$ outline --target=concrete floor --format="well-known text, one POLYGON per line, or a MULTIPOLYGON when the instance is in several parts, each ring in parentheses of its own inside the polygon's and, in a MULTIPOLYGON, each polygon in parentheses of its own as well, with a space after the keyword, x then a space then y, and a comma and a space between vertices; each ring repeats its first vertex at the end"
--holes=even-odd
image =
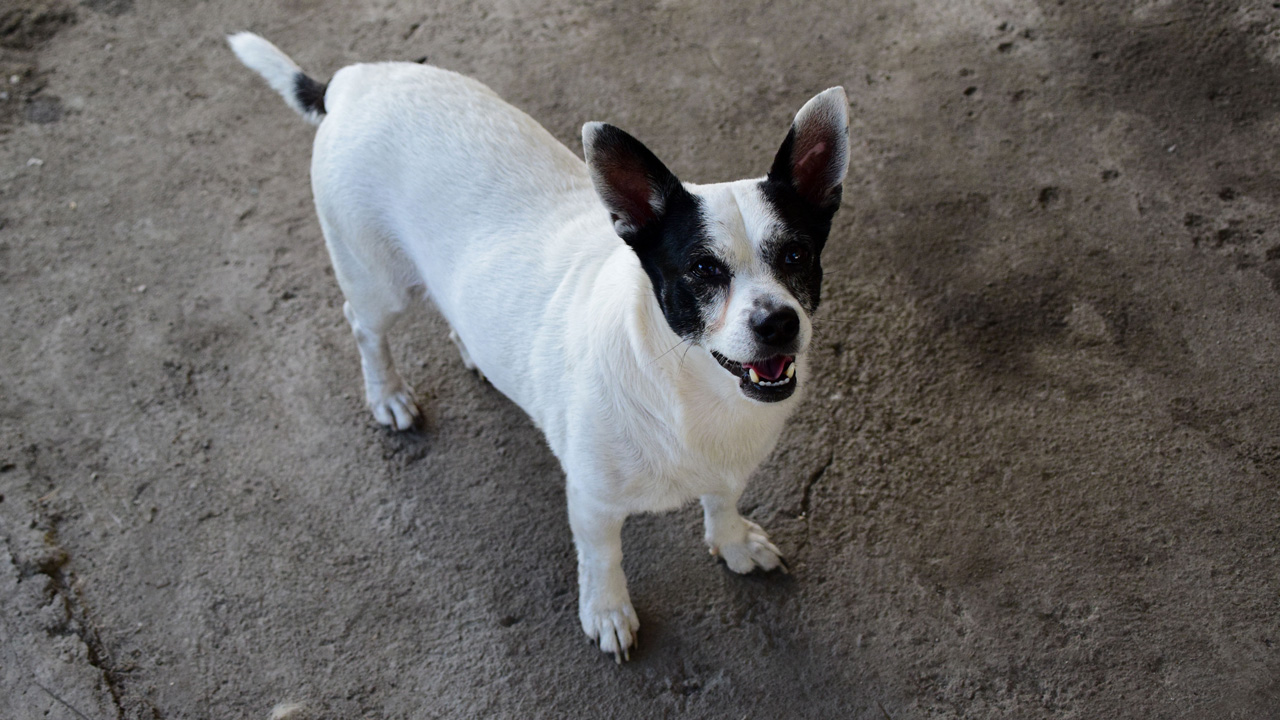
POLYGON ((0 718, 266 718, 279 702, 303 703, 294 718, 554 717, 863 718, 1280 718, 1280 12, 1271 2, 951 0, 731 3, 314 1, 8 0, 0 19, 0 409, 0 718), (704 182, 763 174, 796 109, 817 90, 843 83, 852 101, 853 165, 829 246, 812 393, 743 501, 792 560, 793 576, 735 577, 705 554, 697 509, 633 519, 625 530, 626 566, 643 627, 633 661, 620 667, 586 643, 576 620, 575 570, 558 465, 521 411, 462 367, 436 314, 427 310, 394 347, 430 415, 424 433, 400 436, 376 427, 362 405, 357 358, 310 203, 307 168, 312 131, 226 50, 223 34, 246 28, 266 35, 321 79, 351 61, 418 58, 480 78, 578 152, 581 123, 605 119, 639 136, 684 179, 704 182))

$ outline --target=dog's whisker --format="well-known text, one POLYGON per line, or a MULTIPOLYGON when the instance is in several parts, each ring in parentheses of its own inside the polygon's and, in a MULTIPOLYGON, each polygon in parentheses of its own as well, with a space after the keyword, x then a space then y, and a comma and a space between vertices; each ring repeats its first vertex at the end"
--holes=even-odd
POLYGON ((652 360, 650 364, 655 363, 678 348, 683 344, 687 342, 691 344, 692 347, 692 339, 682 339, 666 351, 652 360))
POLYGON ((686 359, 688 354, 694 346, 691 340, 689 344, 681 358, 680 362, 680 366, 683 370, 683 364, 685 359, 686 359))

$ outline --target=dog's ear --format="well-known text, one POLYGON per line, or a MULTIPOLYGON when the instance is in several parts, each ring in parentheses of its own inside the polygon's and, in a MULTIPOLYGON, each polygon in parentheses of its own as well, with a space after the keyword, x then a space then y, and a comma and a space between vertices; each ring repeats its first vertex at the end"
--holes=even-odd
POLYGON ((808 101, 796 115, 789 132, 774 160, 768 179, 791 187, 807 202, 818 208, 833 210, 840 204, 842 183, 846 175, 849 159, 847 95, 842 87, 837 86, 820 93, 808 101))
POLYGON ((582 133, 585 157, 596 190, 610 214, 616 233, 629 243, 647 226, 662 217, 670 196, 682 189, 679 181, 647 147, 626 132, 605 123, 591 122, 584 125, 582 133))

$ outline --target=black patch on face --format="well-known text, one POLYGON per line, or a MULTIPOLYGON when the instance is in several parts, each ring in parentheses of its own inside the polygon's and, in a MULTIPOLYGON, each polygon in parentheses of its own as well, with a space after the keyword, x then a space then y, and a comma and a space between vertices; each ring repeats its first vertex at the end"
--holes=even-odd
POLYGON ((835 201, 824 207, 817 206, 807 201, 794 190, 789 181, 776 180, 771 172, 770 177, 760 183, 760 188, 765 199, 775 212, 783 227, 764 249, 765 259, 781 282, 792 292, 807 312, 814 313, 820 302, 822 274, 820 256, 829 235, 832 220, 839 204, 840 188, 834 189, 835 201), (788 263, 788 256, 797 250, 808 256, 798 263, 788 263))
POLYGON ((808 236, 797 234, 787 228, 776 233, 764 246, 761 254, 774 275, 797 300, 807 313, 813 313, 819 304, 823 274, 820 262, 821 243, 815 242, 808 236))
POLYGON ((676 334, 687 340, 697 340, 705 330, 704 309, 728 288, 731 276, 726 266, 714 255, 705 227, 702 201, 686 189, 675 176, 643 143, 616 127, 605 124, 590 124, 584 128, 584 152, 594 185, 620 236, 635 253, 649 278, 657 301, 669 325, 676 334))
POLYGON ((326 113, 324 98, 328 83, 320 83, 299 71, 294 77, 294 93, 301 106, 307 111, 322 114, 326 113))
POLYGON ((699 338, 705 329, 704 308, 714 303, 727 289, 732 276, 711 251, 711 240, 705 229, 701 200, 678 185, 667 193, 661 217, 623 238, 634 250, 651 281, 657 301, 671 329, 683 339, 699 338), (704 267, 719 263, 724 271, 717 276, 699 275, 694 269, 700 261, 704 267))

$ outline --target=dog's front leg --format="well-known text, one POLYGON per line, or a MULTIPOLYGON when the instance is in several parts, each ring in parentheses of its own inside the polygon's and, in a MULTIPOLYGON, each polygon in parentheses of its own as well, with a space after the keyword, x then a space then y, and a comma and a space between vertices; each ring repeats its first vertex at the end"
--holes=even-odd
POLYGON ((701 496, 705 523, 705 540, 712 554, 721 556, 730 569, 743 575, 759 568, 768 571, 781 566, 786 570, 786 564, 781 552, 769 539, 767 533, 757 524, 742 517, 737 510, 737 502, 742 492, 741 488, 727 489, 723 492, 701 496))
POLYGON ((570 476, 567 493, 570 523, 577 552, 579 576, 579 614, 583 629, 592 640, 597 641, 601 650, 613 654, 618 662, 629 658, 629 650, 635 643, 635 634, 639 627, 639 622, 630 600, 622 565, 621 531, 626 514, 594 498, 570 476))

